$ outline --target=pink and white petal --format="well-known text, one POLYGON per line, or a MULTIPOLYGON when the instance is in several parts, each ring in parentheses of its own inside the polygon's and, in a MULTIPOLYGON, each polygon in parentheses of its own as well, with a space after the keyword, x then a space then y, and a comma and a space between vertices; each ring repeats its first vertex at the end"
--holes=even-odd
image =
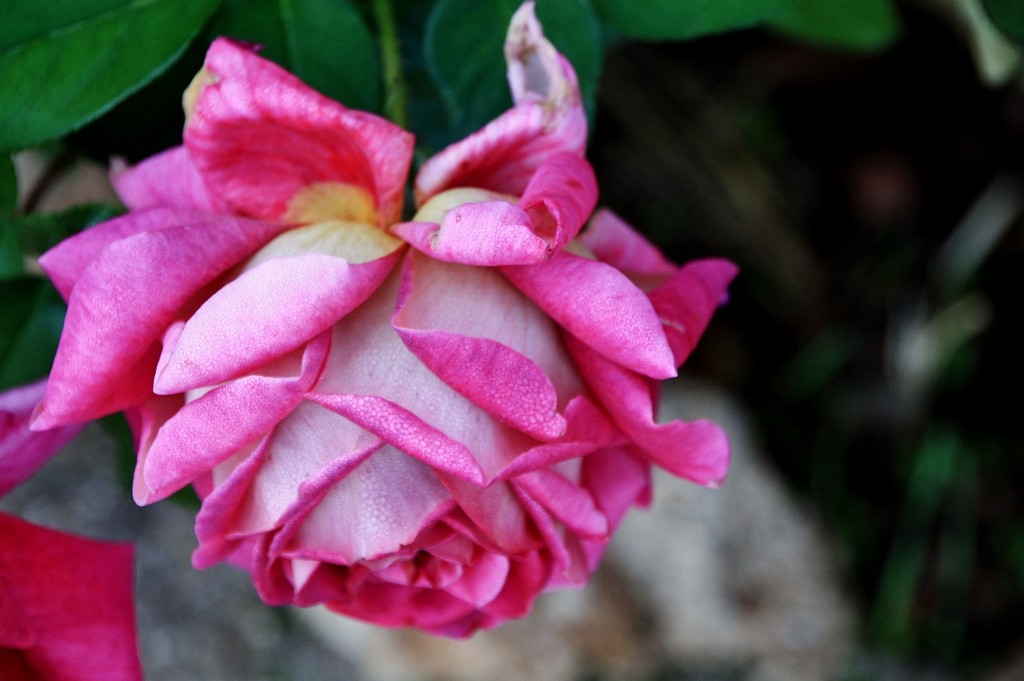
POLYGON ((397 254, 360 265, 354 265, 341 258, 313 253, 302 255, 271 259, 244 273, 211 296, 186 323, 176 344, 166 347, 155 378, 154 389, 160 394, 171 394, 220 383, 249 371, 293 350, 322 332, 363 302, 379 287, 397 261, 397 254))
POLYGON ((533 175, 520 200, 520 205, 530 216, 533 230, 547 242, 549 253, 560 250, 577 235, 596 205, 598 191, 596 178, 590 164, 581 156, 563 152, 548 157, 533 175))
POLYGON ((171 321, 195 293, 282 230, 282 225, 210 216, 207 220, 156 231, 144 232, 112 243, 93 260, 75 286, 70 299, 63 332, 43 402, 33 421, 33 428, 45 429, 78 421, 88 420, 131 406, 113 403, 110 398, 135 365, 144 360, 171 321))
POLYGON ((404 343, 432 372, 474 403, 509 425, 537 439, 551 441, 565 432, 565 421, 557 412, 560 392, 563 396, 579 391, 583 384, 572 370, 555 328, 541 311, 513 288, 497 273, 483 269, 443 264, 413 253, 403 268, 401 289, 392 324, 404 343), (560 384, 561 392, 544 369, 549 369, 560 384), (472 311, 461 302, 473 300, 472 311), (491 314, 477 314, 478 309, 487 309, 491 314))
POLYGON ((185 147, 179 146, 148 158, 133 167, 127 167, 123 161, 115 160, 111 167, 110 180, 122 201, 132 212, 161 207, 173 207, 215 213, 225 213, 226 208, 222 201, 210 193, 185 147))
POLYGON ((265 459, 269 437, 262 439, 255 448, 234 467, 232 471, 203 501, 196 518, 195 530, 199 545, 193 552, 192 564, 195 569, 203 570, 226 560, 238 549, 239 545, 252 540, 238 521, 241 507, 251 484, 260 470, 265 459))
POLYGON ((611 210, 603 208, 596 211, 590 221, 586 230, 579 236, 579 240, 601 261, 611 265, 633 279, 658 280, 662 281, 675 273, 678 267, 666 258, 653 244, 648 241, 611 210))
MULTIPOLYGON (((629 509, 634 506, 649 506, 651 495, 651 472, 649 463, 633 453, 634 447, 617 447, 602 450, 584 458, 581 473, 581 484, 592 493, 593 497, 609 522, 610 532, 614 532, 629 509)), ((595 570, 608 545, 606 541, 595 542, 581 541, 581 547, 591 572, 595 570)))
MULTIPOLYGON (((13 516, 0 513, 0 532, 5 550, 0 552, 0 584, 19 612, 19 619, 34 632, 34 640, 20 637, 23 667, 33 671, 28 677, 79 681, 102 678, 114 681, 142 681, 142 672, 138 657, 132 591, 133 546, 90 540, 30 524, 13 516)), ((0 631, 7 629, 6 624, 0 624, 0 631)))
POLYGON ((318 392, 309 394, 308 399, 348 419, 376 435, 393 446, 437 470, 482 486, 485 480, 484 474, 472 452, 461 443, 423 421, 418 416, 389 400, 374 395, 346 394, 335 394, 318 392))
POLYGON ((567 152, 582 156, 586 144, 587 124, 574 70, 544 36, 533 12, 532 3, 526 3, 513 17, 506 40, 505 49, 509 81, 515 103, 514 107, 479 131, 441 151, 422 166, 415 181, 416 202, 421 205, 439 192, 452 187, 475 187, 516 195, 522 194, 534 172, 552 154, 567 152))
POLYGON ((675 359, 676 366, 682 365, 696 346, 717 307, 725 302, 729 285, 738 272, 738 268, 731 262, 720 259, 707 259, 689 263, 678 270, 670 279, 650 293, 650 299, 662 322, 675 359))
POLYGON ((326 471, 320 479, 304 483, 296 507, 286 514, 287 524, 270 549, 273 555, 296 557, 346 565, 393 554, 414 541, 422 531, 450 509, 450 497, 431 468, 389 446, 378 446, 350 466, 326 471))
MULTIPOLYGON (((267 453, 249 487, 232 523, 234 532, 254 534, 280 528, 287 513, 301 499, 303 486, 312 481, 322 479, 326 471, 335 469, 342 462, 365 456, 384 445, 381 440, 356 424, 312 402, 304 401, 275 426, 265 445, 267 453)), ((230 459, 214 470, 214 480, 223 485, 232 480, 237 473, 230 459)))
POLYGON ((184 406, 160 428, 147 453, 142 478, 148 493, 143 499, 135 499, 139 503, 152 503, 176 491, 202 473, 211 469, 246 446, 262 437, 299 405, 307 391, 319 377, 329 346, 329 334, 324 334, 308 344, 302 354, 300 370, 290 375, 249 375, 217 387, 184 406))
POLYGON ((160 230, 199 222, 210 218, 194 211, 174 208, 158 208, 151 210, 135 212, 101 223, 64 240, 41 256, 38 262, 64 299, 68 300, 75 285, 95 258, 112 243, 141 233, 160 230))
POLYGON ((714 488, 723 482, 728 470, 730 455, 728 439, 720 427, 707 419, 688 422, 675 420, 662 424, 654 423, 654 399, 651 381, 612 362, 581 342, 567 335, 566 344, 594 393, 618 424, 651 461, 675 475, 714 488))
POLYGON ((82 425, 70 425, 43 432, 30 432, 29 425, 31 414, 45 392, 46 379, 14 388, 0 393, 0 497, 27 479, 67 444, 82 429, 82 425))
POLYGON ((521 291, 570 333, 603 355, 625 367, 657 379, 673 377, 676 373, 671 350, 660 321, 647 296, 614 267, 562 251, 546 262, 535 265, 501 268, 502 273, 521 291))
POLYGON ((333 326, 333 348, 322 378, 310 398, 344 415, 410 455, 481 484, 485 475, 499 470, 518 454, 532 446, 534 441, 516 430, 503 424, 442 381, 407 348, 390 324, 398 291, 399 277, 395 271, 391 279, 363 305, 333 326))
POLYGON ((549 255, 548 243, 534 232, 530 216, 520 207, 499 200, 479 203, 465 203, 448 211, 440 224, 425 222, 400 223, 392 228, 394 232, 418 250, 438 260, 469 265, 489 266, 528 264, 544 261, 549 255))
POLYGON ((286 71, 239 45, 223 38, 216 40, 208 51, 199 92, 185 129, 185 143, 208 188, 241 214, 267 219, 283 219, 295 194, 308 187, 328 183, 356 187, 370 194, 382 228, 398 219, 400 212, 404 182, 412 158, 413 136, 378 116, 348 109, 316 92, 286 71), (255 148, 251 140, 261 140, 255 148))

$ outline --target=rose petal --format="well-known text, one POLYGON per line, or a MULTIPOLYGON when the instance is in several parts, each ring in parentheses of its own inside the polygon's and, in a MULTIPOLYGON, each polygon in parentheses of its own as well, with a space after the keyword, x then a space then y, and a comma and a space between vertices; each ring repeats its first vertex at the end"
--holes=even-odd
POLYGON ((185 143, 207 186, 237 212, 265 219, 282 219, 288 212, 290 202, 301 191, 312 186, 355 187, 367 193, 383 227, 395 221, 400 213, 404 182, 412 157, 413 137, 395 125, 372 114, 351 110, 317 93, 278 66, 225 39, 217 39, 209 49, 194 106, 185 129, 185 143))
MULTIPOLYGON (((0 584, 10 604, 17 608, 18 619, 0 619, 0 637, 21 646, 20 670, 33 672, 28 678, 48 678, 77 681, 102 678, 114 681, 141 681, 142 673, 137 654, 132 594, 132 568, 133 550, 130 545, 93 541, 36 526, 6 514, 0 514, 0 535, 4 548, 0 553, 0 584), (35 637, 20 636, 13 642, 10 627, 19 623, 30 628, 35 637)), ((5 664, 13 659, 0 660, 0 671, 7 680, 5 664)))
POLYGON ((708 259, 690 263, 679 269, 670 279, 650 293, 650 300, 662 321, 677 366, 681 366, 695 347, 715 311, 725 300, 728 286, 739 270, 729 261, 718 259, 708 259))
POLYGON ((558 393, 546 370, 559 380, 563 395, 577 392, 582 384, 571 370, 569 360, 562 349, 557 332, 545 315, 514 289, 497 273, 477 268, 441 264, 413 253, 403 269, 402 287, 392 324, 404 343, 432 372, 473 402, 506 423, 538 439, 551 441, 565 433, 565 420, 557 413, 558 393), (474 308, 470 310, 455 301, 474 300, 474 308), (478 309, 489 309, 493 314, 480 315, 478 309))
POLYGON ((33 432, 29 430, 29 423, 32 412, 45 393, 46 379, 0 393, 0 497, 31 476, 81 431, 82 425, 71 425, 43 432, 33 432))
POLYGON ((328 255, 313 253, 269 260, 244 273, 211 296, 187 322, 175 345, 166 346, 155 379, 154 390, 162 394, 172 394, 218 383, 240 375, 289 352, 322 332, 363 302, 379 287, 397 260, 397 254, 357 266, 328 255))
MULTIPOLYGON (((149 494, 135 500, 141 504, 152 503, 167 496, 266 433, 297 406, 320 374, 329 346, 329 334, 324 334, 309 343, 302 354, 299 372, 279 376, 280 369, 276 368, 270 376, 249 375, 217 387, 181 408, 159 431, 147 453, 143 478, 149 494)), ((282 360, 287 366, 289 357, 282 360)))
POLYGON ((186 302, 203 286, 210 282, 282 229, 279 225, 210 216, 204 222, 140 233, 111 244, 94 259, 73 290, 61 340, 43 402, 33 421, 34 429, 45 429, 69 423, 92 419, 130 406, 110 399, 124 377, 133 374, 132 368, 149 357, 158 338, 186 302))
POLYGON ((645 239, 617 215, 608 209, 599 209, 592 217, 586 230, 580 234, 579 239, 600 261, 607 263, 626 274, 633 280, 657 278, 662 281, 676 272, 679 268, 663 256, 655 246, 645 239))
POLYGON ((650 460, 673 474, 703 485, 714 487, 719 486, 727 474, 730 455, 728 439, 717 425, 707 419, 688 422, 676 420, 663 424, 654 423, 654 410, 651 384, 649 380, 610 361, 576 339, 566 336, 566 343, 592 390, 615 420, 650 460))
POLYGON ((137 234, 201 222, 210 218, 194 211, 175 208, 158 208, 134 213, 112 219, 78 233, 64 240, 41 256, 38 262, 64 299, 68 300, 75 285, 96 257, 110 244, 137 234))
POLYGON ((178 146, 151 157, 130 168, 124 166, 123 162, 116 162, 112 165, 110 177, 118 196, 132 212, 161 207, 174 207, 214 213, 226 213, 226 205, 209 191, 185 147, 178 146))
POLYGON ((543 264, 515 267, 504 267, 501 271, 518 288, 574 336, 613 361, 650 377, 661 379, 676 376, 671 349, 659 319, 647 296, 615 268, 596 261, 562 252, 543 264))

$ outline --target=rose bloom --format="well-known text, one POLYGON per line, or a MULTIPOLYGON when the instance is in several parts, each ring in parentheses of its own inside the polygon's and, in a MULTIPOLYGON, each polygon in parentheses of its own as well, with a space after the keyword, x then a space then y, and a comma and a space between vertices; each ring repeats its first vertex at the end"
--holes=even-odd
POLYGON ((413 149, 412 136, 386 121, 328 100, 253 52, 225 39, 212 44, 203 69, 185 94, 185 144, 113 175, 116 187, 131 213, 70 238, 39 261, 70 305, 62 339, 34 429, 47 429, 125 409, 138 440, 135 499, 150 504, 191 483, 201 498, 194 565, 201 568, 226 560, 248 571, 268 604, 319 605, 372 622, 459 637, 527 613, 542 589, 585 583, 627 508, 649 500, 651 463, 701 484, 717 485, 726 474, 729 444, 710 421, 655 423, 656 381, 673 376, 699 338, 736 270, 729 262, 709 259, 678 268, 609 211, 593 212, 598 192, 585 157, 586 123, 574 71, 545 38, 528 2, 514 16, 505 47, 514 107, 486 127, 427 161, 415 178, 416 216, 402 223, 402 197, 413 149))

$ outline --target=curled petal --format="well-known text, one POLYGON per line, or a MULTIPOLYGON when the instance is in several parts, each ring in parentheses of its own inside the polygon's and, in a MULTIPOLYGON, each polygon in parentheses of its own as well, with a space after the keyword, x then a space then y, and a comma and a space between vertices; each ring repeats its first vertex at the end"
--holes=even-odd
POLYGON ((111 399, 124 377, 145 375, 135 370, 142 361, 148 365, 159 338, 187 301, 199 290, 283 229, 282 225, 210 216, 201 221, 155 231, 146 231, 110 244, 94 259, 73 288, 63 333, 44 398, 31 426, 40 430, 78 421, 89 420, 131 406, 111 399))
POLYGON ((574 338, 567 336, 566 343, 594 393, 619 425, 650 460, 673 474, 700 484, 713 487, 719 486, 727 474, 730 455, 729 443, 723 431, 713 422, 706 420, 687 422, 676 420, 663 424, 654 423, 654 403, 651 381, 612 362, 574 338))
POLYGON ((488 201, 477 203, 465 203, 447 211, 441 223, 411 222, 396 225, 392 230, 417 249, 437 260, 470 265, 487 266, 529 264, 544 261, 549 255, 549 244, 534 232, 530 216, 519 207, 503 201, 488 201))
POLYGON ((582 158, 566 152, 549 157, 533 175, 517 207, 509 202, 510 197, 478 189, 455 189, 436 195, 422 207, 412 222, 396 225, 393 231, 421 251, 436 259, 470 265, 491 266, 532 264, 543 261, 564 247, 579 231, 596 203, 597 187, 591 166, 582 158))
POLYGON ((302 355, 299 371, 289 374, 277 368, 268 375, 249 375, 217 387, 184 406, 160 428, 147 453, 142 477, 148 494, 135 500, 141 504, 152 503, 167 496, 249 444, 259 439, 298 405, 319 376, 330 345, 330 334, 323 334, 307 345, 302 355))
POLYGON ((729 261, 718 259, 707 259, 689 263, 677 271, 670 279, 650 293, 650 299, 662 322, 678 368, 682 365, 694 348, 707 327, 714 312, 726 299, 728 286, 739 270, 729 261))
POLYGON ((606 357, 624 366, 653 378, 663 379, 677 375, 671 351, 660 321, 647 296, 615 268, 600 262, 562 252, 545 262, 535 265, 502 268, 502 273, 518 288, 574 336, 606 357))
POLYGON ((505 45, 509 81, 515 103, 514 107, 476 133, 436 154, 421 167, 415 182, 416 202, 421 205, 438 193, 452 187, 474 187, 515 195, 521 195, 534 173, 548 157, 561 152, 582 155, 586 145, 587 125, 575 73, 570 64, 545 37, 530 2, 523 5, 515 14, 510 25, 505 45))
POLYGON ((576 236, 595 206, 598 192, 596 179, 589 163, 581 157, 570 153, 559 153, 548 157, 531 178, 520 201, 520 206, 530 214, 534 230, 549 243, 549 252, 559 251, 576 236))
POLYGON ((608 521, 596 505, 593 495, 552 469, 542 469, 522 475, 514 479, 514 484, 544 506, 552 515, 567 528, 580 537, 592 540, 604 540, 608 538, 609 528, 608 521))
POLYGON ((360 265, 354 265, 340 258, 314 253, 268 260, 223 287, 207 300, 187 322, 175 344, 166 346, 156 376, 154 390, 161 394, 172 394, 215 384, 240 375, 289 352, 322 332, 363 302, 379 287, 397 261, 397 254, 360 265))
MULTIPOLYGON (((237 212, 264 219, 285 219, 294 198, 309 187, 322 187, 342 198, 338 209, 364 213, 359 201, 346 207, 345 197, 368 196, 382 228, 399 218, 404 181, 412 158, 413 136, 389 122, 372 114, 351 110, 319 94, 281 68, 233 42, 221 38, 212 44, 203 69, 191 94, 195 103, 186 123, 185 144, 207 187, 237 212)), ((337 219, 355 218, 354 214, 334 214, 337 219)))
POLYGON ((33 410, 45 393, 46 379, 0 393, 0 497, 28 478, 54 455, 81 430, 82 426, 78 425, 67 426, 43 432, 33 432, 29 430, 29 421, 33 410))
POLYGON ((225 206, 216 196, 210 193, 185 147, 178 146, 151 157, 130 168, 126 167, 123 161, 116 161, 112 164, 110 176, 112 184, 123 202, 131 211, 138 211, 161 207, 169 207, 209 212, 225 212, 225 206))

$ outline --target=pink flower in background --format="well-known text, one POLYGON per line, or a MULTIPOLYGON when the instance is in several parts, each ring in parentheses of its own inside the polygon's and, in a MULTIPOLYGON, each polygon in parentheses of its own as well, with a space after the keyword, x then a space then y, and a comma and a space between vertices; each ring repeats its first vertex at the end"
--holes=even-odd
POLYGON ((30 431, 28 426, 32 412, 44 395, 46 382, 43 380, 0 393, 0 497, 29 477, 51 458, 81 430, 83 424, 73 424, 41 432, 30 431))
POLYGON ((137 653, 132 593, 132 546, 89 540, 34 525, 0 512, 0 677, 5 681, 134 681, 143 679, 137 653))
POLYGON ((716 485, 726 476, 729 445, 710 421, 654 423, 658 380, 673 376, 699 339, 736 269, 720 259, 676 267, 613 214, 594 210, 598 187, 585 157, 586 124, 572 67, 544 38, 529 2, 515 15, 505 46, 515 107, 482 130, 427 161, 416 178, 417 215, 401 223, 401 202, 413 148, 412 136, 374 115, 345 109, 240 45, 217 40, 186 97, 185 144, 118 173, 114 184, 132 212, 68 239, 40 260, 70 307, 50 381, 32 427, 45 430, 126 409, 139 445, 134 494, 139 503, 152 503, 191 483, 202 497, 193 564, 201 568, 226 560, 248 571, 267 603, 318 604, 368 621, 460 637, 526 613, 542 589, 585 583, 626 509, 648 499, 651 462, 701 484, 716 485))

